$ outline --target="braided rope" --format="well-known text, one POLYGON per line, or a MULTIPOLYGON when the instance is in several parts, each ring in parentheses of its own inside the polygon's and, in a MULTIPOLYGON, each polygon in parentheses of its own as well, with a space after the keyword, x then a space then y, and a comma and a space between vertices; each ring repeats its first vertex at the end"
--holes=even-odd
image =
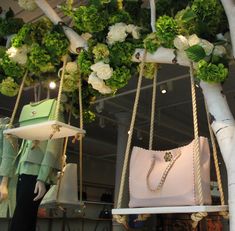
MULTIPOLYGON (((216 145, 215 138, 212 128, 209 121, 210 121, 209 117, 209 113, 207 104, 205 100, 204 99, 206 112, 207 116, 207 119, 209 131, 211 141, 212 145, 213 155, 214 162, 216 173, 217 181, 220 195, 221 205, 225 205, 225 201, 223 187, 222 182, 221 175, 218 158, 216 145)), ((218 214, 222 215, 225 219, 228 219, 229 213, 227 211, 223 211, 218 214)))
MULTIPOLYGON (((192 103, 193 115, 194 135, 194 152, 195 156, 196 174, 196 181, 198 193, 199 197, 198 195, 199 204, 202 205, 203 205, 203 198, 202 185, 201 178, 200 159, 200 149, 199 138, 198 125, 197 112, 197 108, 196 95, 194 82, 193 67, 192 63, 190 63, 190 79, 191 83, 192 103)), ((191 217, 193 221, 193 225, 197 225, 200 220, 204 218, 203 217, 207 216, 207 213, 205 212, 201 213, 198 213, 194 214, 193 213, 191 217)))
POLYGON ((8 125, 9 129, 10 128, 14 125, 13 124, 15 117, 19 104, 20 99, 22 95, 24 85, 26 78, 28 74, 28 70, 27 69, 23 77, 20 87, 17 97, 16 101, 12 114, 10 121, 8 125))
POLYGON ((149 146, 149 150, 152 150, 153 143, 154 131, 154 121, 155 115, 156 99, 157 82, 157 70, 158 68, 157 63, 155 66, 153 78, 153 86, 152 99, 151 116, 150 125, 150 129, 149 146))
MULTIPOLYGON (((79 159, 80 177, 79 181, 80 183, 80 203, 82 203, 82 199, 83 183, 83 136, 81 133, 79 141, 79 159)), ((79 104, 80 122, 80 129, 83 129, 83 114, 82 97, 82 83, 81 76, 78 82, 79 94, 79 104)))
POLYGON ((57 121, 59 117, 60 104, 62 95, 63 86, 65 71, 65 67, 67 63, 67 59, 68 57, 66 54, 63 58, 63 63, 62 72, 61 76, 59 89, 57 99, 57 101, 55 115, 55 120, 57 121))
POLYGON ((126 174, 128 166, 128 162, 130 153, 131 144, 133 133, 134 127, 137 111, 140 93, 140 91, 142 80, 144 68, 144 64, 146 56, 146 52, 145 50, 144 54, 140 67, 139 79, 138 80, 137 89, 134 103, 133 110, 130 127, 129 132, 129 134, 126 147, 124 162, 123 167, 121 178, 120 186, 118 196, 117 204, 117 208, 121 208, 121 204, 122 202, 124 189, 126 174))

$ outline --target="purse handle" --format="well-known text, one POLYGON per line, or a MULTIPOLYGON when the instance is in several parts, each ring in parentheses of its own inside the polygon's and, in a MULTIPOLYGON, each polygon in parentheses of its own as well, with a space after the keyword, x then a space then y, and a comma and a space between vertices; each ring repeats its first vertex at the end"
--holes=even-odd
POLYGON ((181 151, 180 149, 176 149, 179 151, 170 161, 163 173, 159 183, 158 184, 156 188, 152 188, 149 181, 150 176, 154 168, 156 163, 156 159, 158 159, 154 156, 153 156, 151 165, 146 177, 147 186, 149 190, 153 192, 157 192, 157 191, 161 190, 165 182, 167 176, 174 164, 181 155, 181 151))

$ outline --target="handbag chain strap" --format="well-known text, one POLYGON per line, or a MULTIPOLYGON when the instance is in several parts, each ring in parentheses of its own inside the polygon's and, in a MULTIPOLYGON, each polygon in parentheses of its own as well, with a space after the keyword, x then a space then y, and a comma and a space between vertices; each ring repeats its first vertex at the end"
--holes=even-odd
POLYGON ((165 182, 167 176, 177 159, 181 156, 181 150, 177 148, 178 152, 171 160, 167 166, 164 172, 163 173, 159 183, 158 184, 156 188, 152 188, 149 181, 150 176, 155 166, 156 160, 157 159, 156 156, 153 156, 151 165, 146 177, 147 186, 150 191, 156 192, 162 189, 163 186, 165 182))

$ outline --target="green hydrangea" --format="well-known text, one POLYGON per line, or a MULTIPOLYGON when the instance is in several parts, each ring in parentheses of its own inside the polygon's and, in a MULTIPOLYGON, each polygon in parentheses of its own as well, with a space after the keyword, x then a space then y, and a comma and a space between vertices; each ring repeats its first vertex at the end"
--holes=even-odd
POLYGON ((12 97, 17 95, 19 90, 19 85, 15 82, 13 78, 9 77, 7 77, 7 78, 3 80, 0 84, 0 90, 1 94, 11 97, 12 97))
POLYGON ((161 45, 159 40, 155 32, 153 33, 152 33, 146 36, 147 37, 143 40, 144 44, 144 48, 150 53, 154 53, 160 46, 161 45))
POLYGON ((90 33, 103 31, 107 24, 108 23, 107 14, 106 12, 99 9, 96 6, 92 5, 90 6, 80 6, 78 9, 74 10, 72 16, 74 20, 74 27, 83 32, 88 32, 90 33))
POLYGON ((55 67, 51 61, 51 57, 50 56, 45 49, 38 44, 39 43, 34 43, 31 47, 31 51, 28 57, 28 66, 27 64, 29 71, 30 71, 35 74, 39 75, 40 73, 51 72, 55 72, 55 67))
POLYGON ((129 42, 116 42, 115 44, 110 47, 110 63, 114 65, 114 66, 118 66, 125 65, 130 66, 132 63, 131 59, 135 49, 135 45, 129 42))
MULTIPOLYGON (((145 63, 144 65, 144 69, 143 76, 148 79, 153 79, 155 68, 156 64, 154 63, 145 63)), ((139 64, 138 71, 140 71, 140 65, 142 64, 139 64)))
POLYGON ((56 31, 52 31, 54 32, 48 32, 43 38, 42 43, 50 54, 55 57, 60 57, 66 54, 68 49, 69 43, 68 39, 66 37, 63 33, 60 33, 56 31))
POLYGON ((111 78, 105 81, 107 86, 108 86, 114 90, 121 88, 127 85, 128 81, 131 77, 131 74, 130 69, 124 66, 117 68, 114 70, 111 78))
POLYGON ((78 74, 65 74, 64 76, 63 87, 63 91, 68 92, 72 92, 78 89, 78 81, 79 77, 78 74))
POLYGON ((102 43, 98 43, 97 45, 93 47, 92 53, 94 54, 95 62, 98 62, 100 60, 106 60, 108 58, 109 54, 109 50, 107 45, 102 43))
POLYGON ((160 17, 157 19, 155 27, 156 27, 156 34, 159 40, 163 46, 169 48, 173 48, 174 46, 173 42, 174 40, 174 39, 178 33, 178 27, 176 21, 171 17, 165 15, 160 17))
POLYGON ((132 21, 129 13, 124 10, 119 10, 115 12, 109 16, 108 20, 110 25, 113 25, 117 23, 123 22, 127 24, 130 24, 132 21))
POLYGON ((223 82, 227 79, 228 75, 228 68, 227 68, 222 64, 221 63, 216 65, 217 64, 209 63, 208 63, 204 60, 202 60, 198 62, 198 65, 196 69, 196 77, 206 82, 211 82, 218 83, 223 82))
POLYGON ((9 35, 16 34, 20 29, 23 25, 24 23, 22 19, 16 18, 12 18, 4 19, 0 18, 0 37, 3 37, 9 35))
POLYGON ((20 47, 25 44, 29 44, 28 43, 30 40, 30 32, 32 28, 31 26, 33 25, 29 24, 25 24, 19 31, 16 36, 15 35, 13 39, 12 40, 12 46, 16 47, 16 48, 20 47))
POLYGON ((10 76, 14 78, 21 78, 24 74, 24 68, 15 62, 14 62, 5 54, 1 61, 0 60, 0 65, 4 72, 6 76, 10 76))
POLYGON ((80 52, 80 53, 77 60, 78 62, 79 67, 80 71, 81 74, 88 75, 91 73, 90 67, 92 64, 91 59, 90 61, 89 56, 87 52, 85 51, 84 51, 80 52))

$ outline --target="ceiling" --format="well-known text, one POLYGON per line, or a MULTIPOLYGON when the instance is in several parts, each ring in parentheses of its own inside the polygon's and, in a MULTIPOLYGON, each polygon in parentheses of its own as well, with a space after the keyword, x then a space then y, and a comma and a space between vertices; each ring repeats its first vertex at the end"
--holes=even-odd
MULTIPOLYGON (((167 149, 179 146, 188 142, 193 139, 192 111, 191 102, 189 74, 189 69, 178 65, 161 65, 158 75, 158 85, 155 122, 154 139, 154 148, 159 149, 167 149), (160 87, 163 83, 167 83, 170 90, 165 94, 160 94, 160 87)), ((85 157, 102 160, 114 163, 116 158, 117 128, 120 124, 117 119, 121 112, 131 116, 137 82, 137 77, 133 77, 129 82, 128 86, 118 91, 116 95, 112 97, 107 97, 96 101, 93 106, 97 116, 94 123, 85 125, 87 135, 84 141, 84 149, 85 157)), ((151 107, 152 88, 152 84, 151 80, 144 80, 142 88, 133 140, 133 144, 143 147, 148 147, 148 142, 151 107)), ((39 8, 33 12, 27 12, 23 10, 17 5, 17 1, 9 0, 1 0, 0 4, 4 10, 11 6, 17 17, 23 18, 25 22, 32 22, 44 15, 39 8)), ((196 88, 197 96, 199 128, 200 135, 208 136, 207 121, 204 107, 203 96, 200 89, 196 88)), ((235 73, 235 68, 231 65, 230 75, 228 80, 223 87, 233 114, 235 114, 234 99, 235 101, 235 80, 233 77, 235 73)), ((0 114, 10 116, 12 110, 16 99, 2 96, 0 98, 0 114)), ((21 106, 33 99, 33 90, 29 89, 24 91, 23 97, 21 101, 21 106)), ((59 11, 55 6, 63 1, 60 0, 53 0, 49 2, 58 13, 59 11)), ((70 144, 69 149, 72 154, 77 149, 70 144)), ((128 122, 125 126, 129 127, 128 122)), ((73 121, 74 124, 79 122, 73 121)), ((64 18, 65 22, 68 19, 64 18)))

